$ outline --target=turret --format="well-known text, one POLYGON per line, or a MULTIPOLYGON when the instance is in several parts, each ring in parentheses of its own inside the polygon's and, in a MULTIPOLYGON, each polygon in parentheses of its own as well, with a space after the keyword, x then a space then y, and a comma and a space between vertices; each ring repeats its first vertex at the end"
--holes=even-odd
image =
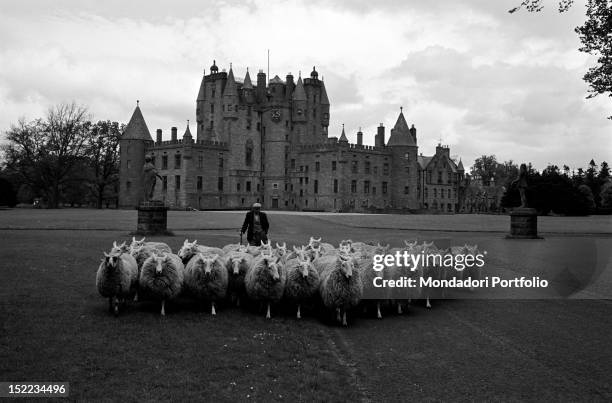
POLYGON ((227 80, 223 94, 223 115, 224 119, 235 119, 238 115, 237 111, 238 107, 238 98, 237 85, 235 81, 233 71, 230 64, 230 68, 227 80))
POLYGON ((247 67, 247 71, 244 80, 242 88, 243 99, 248 103, 250 104, 255 102, 254 90, 252 84, 248 69, 247 67))
POLYGON ((301 76, 298 79, 293 96, 293 122, 306 122, 306 115, 307 99, 301 76))
POLYGON ((345 133, 344 124, 342 126, 342 132, 340 137, 338 141, 339 143, 343 145, 347 145, 348 147, 348 140, 345 133))
POLYGON ((189 120, 187 120, 187 125, 186 130, 183 136, 183 143, 191 143, 193 140, 193 138, 190 131, 189 124, 189 120))
POLYGON ((143 194, 142 173, 144 165, 145 153, 146 148, 153 145, 153 141, 137 101, 137 105, 128 124, 120 138, 120 154, 119 207, 124 208, 132 208, 137 206, 142 199, 143 194))
POLYGON ((415 167, 417 162, 418 148, 415 140, 416 132, 414 128, 414 133, 409 129, 403 114, 403 108, 400 107, 400 113, 395 125, 391 131, 387 147, 392 151, 391 170, 391 180, 393 184, 392 194, 394 205, 400 208, 418 208, 418 195, 416 190, 418 187, 418 173, 415 167))
POLYGON ((400 107, 400 113, 393 129, 391 129, 391 134, 387 146, 416 146, 416 129, 414 129, 414 138, 413 136, 413 132, 409 129, 403 114, 403 109, 404 108, 400 107))

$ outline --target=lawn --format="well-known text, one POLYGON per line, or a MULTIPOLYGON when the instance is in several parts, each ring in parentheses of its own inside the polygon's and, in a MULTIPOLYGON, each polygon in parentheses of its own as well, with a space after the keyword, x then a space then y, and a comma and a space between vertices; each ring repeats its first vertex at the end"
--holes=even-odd
MULTIPOLYGON (((128 307, 118 318, 108 314, 106 301, 95 290, 95 274, 103 250, 107 250, 114 240, 126 240, 135 225, 135 211, 60 210, 56 211, 7 210, 0 212, 2 276, 0 317, 3 330, 0 338, 2 379, 8 381, 69 381, 71 399, 265 401, 397 401, 433 399, 452 400, 612 400, 609 374, 612 370, 611 301, 607 298, 608 280, 586 300, 558 300, 519 301, 459 300, 434 301, 431 311, 417 303, 402 317, 387 310, 382 321, 369 314, 352 315, 348 329, 336 327, 333 322, 308 310, 299 322, 288 307, 275 307, 271 321, 254 307, 240 309, 223 305, 213 318, 207 308, 184 298, 168 306, 166 317, 160 317, 158 304, 142 302, 128 307)), ((450 231, 462 229, 460 220, 438 232, 396 228, 360 228, 358 216, 271 214, 272 238, 303 243, 311 234, 335 241, 346 238, 397 243, 404 238, 447 237, 485 245, 495 251, 499 264, 526 273, 546 267, 546 251, 568 249, 568 245, 583 243, 585 254, 597 254, 598 259, 585 261, 584 267, 610 267, 601 251, 611 238, 605 231, 594 237, 588 220, 582 223, 585 235, 550 234, 545 240, 529 244, 513 243, 490 233, 475 231, 458 234, 450 231)), ((236 228, 241 224, 242 214, 170 212, 169 226, 177 236, 157 238, 177 249, 185 238, 217 246, 238 240, 236 228)), ((444 222, 432 217, 432 228, 444 222)), ((474 225, 471 217, 466 217, 466 226, 474 225)))

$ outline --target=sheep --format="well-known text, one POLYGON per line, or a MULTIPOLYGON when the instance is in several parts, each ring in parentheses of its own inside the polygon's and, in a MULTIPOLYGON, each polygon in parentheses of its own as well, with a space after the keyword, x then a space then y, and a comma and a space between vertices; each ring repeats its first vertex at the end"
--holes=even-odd
POLYGON ((335 249, 333 245, 328 243, 322 242, 321 241, 321 236, 317 239, 313 238, 315 237, 310 237, 308 245, 308 247, 320 248, 322 254, 324 254, 329 250, 333 250, 335 249))
POLYGON ((288 255, 289 255, 287 247, 285 242, 283 242, 282 246, 277 243, 276 244, 276 248, 274 251, 275 256, 279 257, 282 264, 283 263, 284 264, 288 259, 288 255))
POLYGON ((320 284, 319 289, 322 301, 325 307, 336 310, 336 319, 342 322, 342 326, 347 326, 346 311, 359 303, 363 293, 363 283, 359 271, 354 269, 354 260, 348 255, 344 254, 340 254, 336 256, 321 256, 312 263, 320 274, 320 284))
MULTIPOLYGON (((404 301, 405 301, 409 304, 412 299, 420 298, 421 292, 420 279, 423 273, 423 267, 420 265, 414 268, 411 264, 405 265, 403 264, 397 265, 396 262, 384 269, 387 273, 387 278, 393 280, 399 280, 403 278, 409 279, 414 279, 415 287, 392 287, 390 290, 389 296, 396 305, 398 314, 402 314, 404 301)), ((398 250, 402 255, 405 250, 409 254, 417 254, 418 248, 416 248, 416 243, 408 245, 407 249, 395 248, 388 251, 389 254, 395 254, 398 250)))
POLYGON ((237 244, 229 244, 222 247, 224 248, 221 248, 224 254, 228 254, 228 253, 241 250, 243 247, 243 245, 239 243, 237 244))
POLYGON ((113 241, 113 248, 112 248, 110 253, 129 253, 130 251, 130 246, 126 245, 126 244, 125 240, 122 244, 118 245, 116 241, 113 241))
MULTIPOLYGON (((424 278, 440 279, 442 270, 438 265, 430 265, 426 263, 432 260, 435 262, 435 258, 431 259, 427 259, 427 255, 439 255, 440 251, 436 248, 433 242, 429 243, 425 242, 419 246, 420 251, 422 251, 424 255, 426 262, 422 262, 420 270, 424 278)), ((431 297, 432 289, 431 287, 425 287, 426 308, 431 309, 431 305, 430 301, 431 297)))
POLYGON ((240 298, 246 294, 245 283, 245 277, 252 264, 253 256, 245 252, 235 251, 226 255, 226 266, 228 274, 228 290, 230 294, 236 301, 236 306, 240 306, 240 298))
POLYGON ((251 299, 265 302, 267 305, 266 319, 271 318, 270 309, 271 302, 276 302, 282 298, 286 281, 286 272, 279 264, 277 258, 268 254, 263 254, 256 258, 253 262, 245 277, 245 286, 247 294, 251 299))
POLYGON ((101 296, 109 299, 109 311, 114 312, 116 317, 119 312, 119 301, 131 297, 135 294, 138 282, 138 269, 136 261, 130 254, 117 252, 108 253, 104 252, 104 257, 98 269, 96 277, 96 286, 101 296))
POLYGON ((184 266, 180 258, 176 255, 163 252, 159 255, 153 254, 146 259, 140 271, 139 286, 141 292, 157 300, 161 300, 161 315, 165 317, 165 302, 178 296, 182 289, 184 278, 184 266))
POLYGON ((301 319, 301 304, 306 301, 314 297, 318 292, 320 280, 319 274, 309 260, 300 257, 300 258, 288 260, 285 265, 285 269, 287 273, 287 277, 284 294, 284 297, 290 301, 297 304, 297 319, 301 319))
POLYGON ((216 316, 215 302, 222 299, 226 296, 228 288, 228 274, 225 261, 218 254, 210 255, 206 255, 200 252, 191 258, 185 269, 184 285, 189 293, 198 299, 203 300, 211 301, 211 315, 216 316))
POLYGON ((377 287, 373 284, 376 278, 386 278, 387 270, 377 271, 373 270, 373 257, 369 256, 362 256, 360 257, 355 257, 354 260, 355 267, 360 274, 363 285, 363 297, 376 301, 377 318, 382 320, 381 307, 381 302, 389 298, 389 287, 377 287))
POLYGON ((133 236, 132 241, 130 246, 130 250, 138 249, 142 246, 146 246, 154 249, 160 252, 172 253, 171 248, 166 243, 160 242, 145 242, 144 236, 141 240, 137 240, 133 236))
POLYGON ((218 254, 216 255, 222 256, 225 254, 222 249, 219 248, 201 245, 197 245, 197 239, 190 243, 186 238, 184 243, 179 250, 177 254, 181 259, 185 266, 193 256, 197 253, 201 253, 209 255, 218 254))

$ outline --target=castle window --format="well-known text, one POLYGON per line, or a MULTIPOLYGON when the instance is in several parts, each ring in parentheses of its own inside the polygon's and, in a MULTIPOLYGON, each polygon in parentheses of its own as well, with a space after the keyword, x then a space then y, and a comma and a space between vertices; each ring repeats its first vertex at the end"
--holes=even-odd
POLYGON ((261 123, 259 122, 257 122, 256 129, 257 127, 257 131, 261 131, 261 123))
POLYGON ((234 105, 234 111, 237 112, 238 112, 238 105, 234 105))
POLYGON ((163 191, 167 191, 168 187, 168 178, 167 176, 163 176, 162 179, 162 189, 163 191))
POLYGON ((224 163, 223 158, 223 157, 221 154, 218 158, 218 166, 219 168, 223 168, 224 163))
POLYGON ((318 172, 320 171, 320 163, 321 162, 317 161, 315 163, 315 171, 318 172))
POLYGON ((247 166, 251 166, 252 164, 253 144, 252 140, 248 139, 245 146, 246 151, 245 152, 245 163, 247 166))
POLYGON ((452 190, 448 189, 447 194, 448 198, 451 198, 451 191, 452 190))
POLYGON ((214 112, 214 104, 211 103, 210 108, 210 113, 213 114, 214 112))
POLYGON ((318 193, 318 180, 314 180, 314 192, 315 194, 318 193))
POLYGON ((387 182, 382 182, 382 192, 383 194, 387 194, 388 186, 387 187, 387 182))
POLYGON ((223 191, 223 177, 218 177, 218 191, 223 191))
POLYGON ((309 166, 307 164, 305 167, 305 171, 307 174, 309 170, 309 166))
POLYGON ((388 163, 384 163, 383 166, 383 175, 389 175, 389 165, 388 163))
POLYGON ((338 180, 336 179, 334 179, 333 185, 333 189, 334 193, 338 193, 338 180))
POLYGON ((246 128, 247 130, 251 130, 251 122, 252 121, 248 120, 246 122, 246 128))
POLYGON ((351 172, 354 173, 358 173, 358 161, 352 161, 351 164, 351 172))
POLYGON ((309 182, 309 178, 307 177, 305 177, 305 183, 307 186, 309 182))
POLYGON ((442 183, 442 171, 438 171, 437 174, 438 172, 438 177, 437 181, 438 183, 442 183))
POLYGON ((303 189, 300 189, 300 197, 303 197, 303 189))
POLYGON ((351 183, 351 193, 356 193, 357 189, 357 182, 356 180, 352 180, 351 183))
POLYGON ((126 189, 129 191, 131 188, 131 183, 132 182, 128 181, 126 183, 126 189))
POLYGON ((332 161, 332 171, 336 171, 337 166, 337 162, 336 161, 332 161))
POLYGON ((302 164, 300 167, 300 172, 303 172, 304 171, 304 167, 302 164))
POLYGON ((404 188, 404 194, 409 194, 409 188, 410 187, 406 186, 404 188))
POLYGON ((175 156, 174 167, 176 169, 180 169, 181 167, 181 156, 180 154, 176 154, 175 156))
POLYGON ((376 195, 376 187, 374 187, 376 186, 372 187, 372 194, 375 195, 376 195))
POLYGON ((376 166, 374 166, 373 171, 374 175, 377 175, 378 173, 378 167, 376 166))
POLYGON ((181 188, 181 179, 180 175, 176 175, 175 178, 175 188, 176 190, 180 190, 181 188))
POLYGON ((406 166, 405 169, 406 174, 409 174, 410 172, 410 167, 408 166, 406 166))
POLYGON ((203 180, 202 176, 197 176, 197 190, 202 190, 203 184, 203 180))
POLYGON ((370 161, 365 161, 365 163, 364 170, 365 174, 370 174, 370 161))
POLYGON ((198 156, 198 168, 203 168, 203 156, 204 155, 200 154, 198 156))
POLYGON ((257 184, 256 188, 257 192, 260 192, 260 184, 257 184))
POLYGON ((364 186, 363 191, 366 195, 367 194, 370 192, 370 181, 364 181, 364 186))
POLYGON ((434 198, 437 198, 437 188, 432 189, 434 190, 434 198))
POLYGON ((410 158, 409 157, 409 153, 405 153, 404 157, 408 162, 410 158))
POLYGON ((209 128, 212 130, 214 127, 214 123, 212 119, 210 122, 209 128))
POLYGON ((424 190, 424 194, 425 198, 428 198, 428 188, 425 188, 424 190))
POLYGON ((214 98, 216 93, 216 90, 213 86, 211 93, 211 97, 214 98))
POLYGON ((291 159, 290 165, 291 167, 291 169, 295 169, 295 159, 291 159))
POLYGON ((251 191, 251 181, 247 181, 246 184, 246 191, 249 192, 251 191))
POLYGON ((305 202, 305 206, 308 206, 308 199, 306 199, 305 202))
POLYGON ((285 127, 288 127, 289 126, 289 122, 287 119, 285 122, 285 127))
POLYGON ((276 189, 274 190, 278 189, 278 183, 273 183, 273 189, 276 189))
POLYGON ((239 183, 237 183, 236 186, 237 192, 240 192, 241 188, 241 184, 239 183))

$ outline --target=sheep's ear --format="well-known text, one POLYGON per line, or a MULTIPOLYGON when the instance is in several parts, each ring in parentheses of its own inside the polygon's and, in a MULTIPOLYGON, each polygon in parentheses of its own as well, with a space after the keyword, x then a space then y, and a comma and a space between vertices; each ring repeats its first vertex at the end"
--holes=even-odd
POLYGON ((113 248, 118 248, 116 241, 113 241, 113 248))
POLYGON ((197 245, 197 240, 194 240, 192 244, 193 246, 197 245))
POLYGON ((110 253, 109 255, 106 251, 102 252, 104 253, 105 257, 108 257, 106 258, 110 257, 110 253))
POLYGON ((286 249, 287 245, 286 247, 286 242, 283 242, 282 248, 285 249, 286 249))
POLYGON ((144 237, 138 242, 144 242, 145 241, 145 237, 144 237))
POLYGON ((301 249, 298 249, 294 244, 293 248, 294 252, 298 253, 300 250, 301 249))
POLYGON ((118 247, 122 248, 126 246, 126 242, 125 241, 118 247))

